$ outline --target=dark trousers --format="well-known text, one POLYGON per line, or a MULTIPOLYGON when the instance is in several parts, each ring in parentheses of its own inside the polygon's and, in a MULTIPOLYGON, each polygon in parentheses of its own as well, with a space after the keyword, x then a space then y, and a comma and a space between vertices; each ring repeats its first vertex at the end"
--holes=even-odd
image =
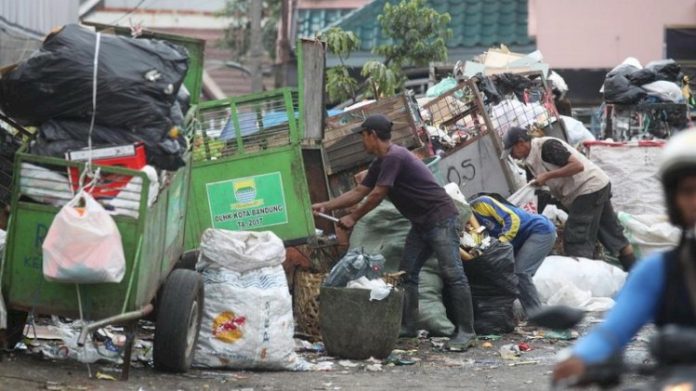
POLYGON ((459 231, 457 227, 459 223, 458 217, 454 216, 438 223, 433 228, 425 229, 413 226, 406 237, 400 269, 406 272, 403 281, 405 286, 418 287, 420 270, 427 259, 434 253, 438 261, 440 275, 446 287, 460 287, 468 291, 470 288, 459 253, 459 231))
POLYGON ((623 228, 620 224, 611 203, 611 183, 597 192, 578 196, 569 208, 569 216, 564 229, 564 251, 566 256, 577 257, 593 258, 596 241, 600 241, 610 254, 617 255, 629 243, 623 233, 623 228))

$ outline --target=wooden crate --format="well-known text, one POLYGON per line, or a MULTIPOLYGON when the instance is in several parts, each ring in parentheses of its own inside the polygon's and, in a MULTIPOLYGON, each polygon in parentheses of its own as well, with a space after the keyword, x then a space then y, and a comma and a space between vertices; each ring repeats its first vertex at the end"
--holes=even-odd
POLYGON ((359 166, 367 164, 373 160, 374 156, 367 154, 364 150, 360 136, 352 133, 352 129, 360 125, 371 114, 383 114, 390 118, 394 125, 392 131, 392 142, 410 149, 422 147, 423 143, 418 134, 418 129, 422 126, 419 114, 415 108, 413 98, 403 93, 392 97, 385 98, 367 105, 329 117, 325 120, 325 130, 323 142, 326 156, 326 169, 328 175, 352 169, 359 166))

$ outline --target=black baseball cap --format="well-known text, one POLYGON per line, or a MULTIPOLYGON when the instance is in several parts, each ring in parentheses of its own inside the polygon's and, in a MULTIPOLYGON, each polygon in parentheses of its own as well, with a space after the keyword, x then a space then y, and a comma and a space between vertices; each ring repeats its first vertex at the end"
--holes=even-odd
POLYGON ((510 153, 512 147, 520 141, 530 141, 531 137, 526 129, 519 127, 511 127, 503 137, 503 152, 500 159, 505 159, 510 153))
POLYGON ((390 135, 392 129, 393 123, 385 116, 380 114, 376 114, 367 117, 362 123, 361 125, 352 129, 352 133, 360 133, 366 130, 372 130, 381 138, 383 138, 379 136, 385 136, 390 135))

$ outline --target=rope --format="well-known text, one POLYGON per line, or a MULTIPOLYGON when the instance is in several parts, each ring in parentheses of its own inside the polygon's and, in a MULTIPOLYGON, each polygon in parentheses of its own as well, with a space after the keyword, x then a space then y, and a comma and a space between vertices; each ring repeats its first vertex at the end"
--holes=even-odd
POLYGON ((99 59, 99 55, 101 38, 101 33, 97 32, 96 35, 95 51, 93 64, 92 91, 92 112, 89 130, 88 131, 88 159, 79 181, 79 188, 84 189, 84 179, 89 173, 92 179, 88 186, 94 187, 95 186, 99 176, 99 169, 95 172, 93 171, 92 162, 92 135, 96 119, 97 101, 97 85, 98 87, 97 79, 99 59))

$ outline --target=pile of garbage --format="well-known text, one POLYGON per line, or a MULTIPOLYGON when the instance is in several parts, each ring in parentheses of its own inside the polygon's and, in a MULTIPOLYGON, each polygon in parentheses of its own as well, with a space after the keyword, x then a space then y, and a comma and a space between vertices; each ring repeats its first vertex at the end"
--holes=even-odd
POLYGON ((163 41, 147 39, 138 39, 99 33, 72 23, 49 35, 40 48, 26 60, 6 70, 0 79, 0 110, 23 126, 38 126, 38 135, 29 148, 32 154, 64 158, 66 152, 87 148, 92 119, 95 123, 91 135, 93 147, 124 145, 142 141, 145 145, 148 164, 164 170, 174 171, 184 165, 182 155, 187 143, 179 128, 183 128, 184 114, 188 109, 189 94, 182 84, 188 68, 188 54, 185 48, 163 41))
POLYGON ((630 57, 607 73, 602 89, 604 96, 605 102, 610 103, 628 104, 649 103, 684 103, 685 99, 681 88, 684 80, 684 76, 679 65, 672 59, 653 61, 643 67, 637 59, 630 57))

